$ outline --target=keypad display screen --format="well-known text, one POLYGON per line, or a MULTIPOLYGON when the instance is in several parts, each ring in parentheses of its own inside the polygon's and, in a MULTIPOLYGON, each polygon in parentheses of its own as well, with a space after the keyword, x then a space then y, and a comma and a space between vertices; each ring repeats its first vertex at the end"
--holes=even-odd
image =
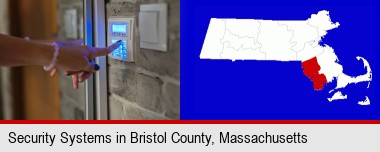
POLYGON ((117 33, 127 33, 127 25, 125 24, 112 24, 112 32, 117 33))

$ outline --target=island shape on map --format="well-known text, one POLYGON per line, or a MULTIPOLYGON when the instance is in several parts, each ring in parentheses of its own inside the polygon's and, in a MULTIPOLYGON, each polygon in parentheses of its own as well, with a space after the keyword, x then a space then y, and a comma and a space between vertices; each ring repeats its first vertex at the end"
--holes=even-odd
MULTIPOLYGON (((345 88, 348 84, 355 84, 361 82, 368 82, 368 89, 372 78, 372 72, 368 62, 364 57, 356 56, 357 60, 361 60, 367 73, 357 76, 349 76, 343 72, 343 67, 339 62, 338 58, 333 48, 325 44, 321 46, 319 43, 329 30, 340 27, 338 22, 334 23, 330 20, 329 11, 323 10, 316 14, 312 14, 307 20, 273 20, 251 19, 215 18, 211 18, 207 32, 200 55, 200 59, 223 60, 264 60, 284 62, 300 62, 303 69, 303 73, 313 82, 313 88, 317 91, 322 90, 324 86, 336 80, 336 87, 328 92, 333 94, 328 101, 347 99, 349 97, 338 90, 345 88)), ((370 102, 368 96, 364 97, 365 104, 361 101, 358 102, 359 105, 369 105, 370 102)))

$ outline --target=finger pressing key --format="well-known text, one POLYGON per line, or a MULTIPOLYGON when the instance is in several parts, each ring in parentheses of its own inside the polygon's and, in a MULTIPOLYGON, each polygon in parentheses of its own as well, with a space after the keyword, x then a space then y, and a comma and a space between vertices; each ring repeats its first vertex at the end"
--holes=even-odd
POLYGON ((109 54, 110 53, 111 53, 116 49, 122 44, 122 40, 120 40, 115 43, 105 48, 95 48, 95 52, 94 57, 104 56, 109 54))

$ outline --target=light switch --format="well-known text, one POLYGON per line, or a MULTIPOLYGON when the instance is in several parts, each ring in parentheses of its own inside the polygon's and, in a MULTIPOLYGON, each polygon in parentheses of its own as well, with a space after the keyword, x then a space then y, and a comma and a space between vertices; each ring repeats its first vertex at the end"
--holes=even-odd
POLYGON ((76 39, 78 38, 77 25, 77 10, 75 9, 69 9, 65 11, 64 18, 64 22, 65 36, 68 38, 76 39))
POLYGON ((166 52, 167 50, 167 4, 149 4, 147 5, 140 5, 139 22, 140 44, 140 48, 144 48, 166 52))
POLYGON ((158 23, 157 18, 158 12, 141 12, 140 15, 140 36, 140 40, 143 42, 154 43, 158 43, 158 23))

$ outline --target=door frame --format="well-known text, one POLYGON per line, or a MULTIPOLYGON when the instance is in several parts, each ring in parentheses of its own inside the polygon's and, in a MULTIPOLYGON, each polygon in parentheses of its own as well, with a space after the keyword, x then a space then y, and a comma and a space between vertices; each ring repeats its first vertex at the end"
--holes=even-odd
MULTIPOLYGON (((107 56, 102 57, 98 57, 94 60, 101 68, 90 77, 85 83, 85 120, 108 120, 108 104, 107 81, 107 56)), ((83 0, 84 8, 84 22, 85 20, 84 28, 84 39, 85 45, 99 47, 106 47, 106 19, 105 0, 83 0)))

